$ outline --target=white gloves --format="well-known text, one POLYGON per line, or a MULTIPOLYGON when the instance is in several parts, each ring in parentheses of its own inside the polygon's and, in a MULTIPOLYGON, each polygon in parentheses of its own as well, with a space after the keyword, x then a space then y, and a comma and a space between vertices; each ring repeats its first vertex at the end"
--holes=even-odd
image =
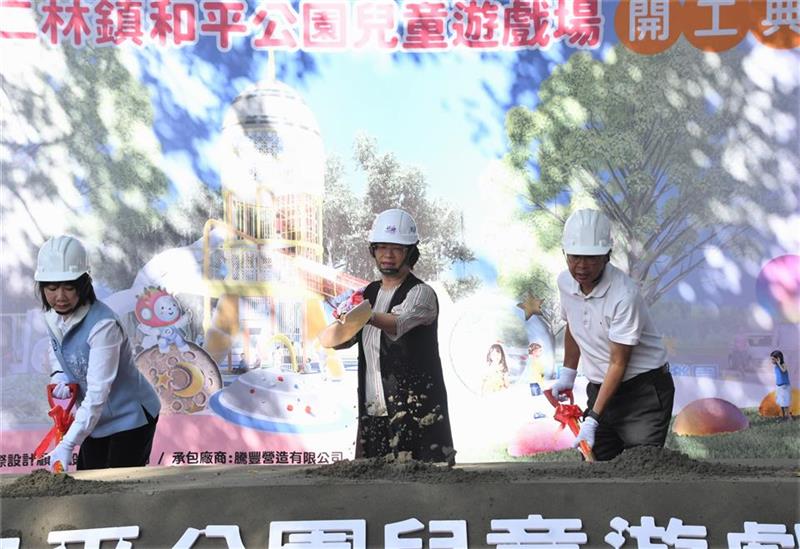
POLYGON ((585 441, 590 448, 593 448, 595 441, 595 434, 599 423, 593 417, 588 417, 582 422, 580 430, 573 444, 573 448, 578 448, 581 441, 585 441))
POLYGON ((70 398, 71 394, 71 390, 68 386, 69 382, 68 376, 62 372, 58 372, 51 377, 51 382, 56 385, 52 390, 52 394, 54 398, 62 400, 70 398))
POLYGON ((559 375, 559 379, 552 385, 551 390, 553 396, 558 399, 560 393, 566 390, 571 390, 573 387, 577 372, 577 370, 565 367, 561 367, 559 375))
POLYGON ((55 473, 63 472, 67 472, 70 464, 72 461, 73 452, 75 445, 72 443, 65 440, 62 440, 49 455, 50 459, 50 470, 55 473), (62 470, 56 470, 56 463, 61 463, 62 470))

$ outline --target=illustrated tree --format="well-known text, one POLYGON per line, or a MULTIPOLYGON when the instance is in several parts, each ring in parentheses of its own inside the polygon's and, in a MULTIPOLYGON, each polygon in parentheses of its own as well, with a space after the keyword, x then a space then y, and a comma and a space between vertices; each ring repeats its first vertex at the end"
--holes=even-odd
MULTIPOLYGON (((560 255, 560 237, 565 219, 576 207, 598 207, 613 221, 614 262, 638 281, 649 304, 659 300, 705 261, 704 251, 714 247, 742 259, 758 250, 758 240, 751 237, 762 230, 767 214, 790 213, 797 199, 792 173, 796 178, 798 161, 796 132, 780 130, 783 122, 793 120, 798 98, 797 88, 768 95, 748 78, 743 66, 747 51, 736 50, 722 54, 706 54, 680 42, 663 54, 640 57, 618 44, 603 62, 586 53, 576 53, 541 84, 535 107, 518 106, 507 111, 506 128, 511 148, 505 160, 525 181, 525 215, 542 248, 560 255)), ((541 269, 507 277, 507 284, 519 295, 529 294, 542 300, 554 334, 561 322, 554 317, 555 272, 541 269)))
MULTIPOLYGON (((34 249, 51 235, 53 225, 43 212, 57 212, 59 228, 93 243, 92 271, 95 278, 111 289, 127 288, 139 269, 156 253, 166 248, 191 242, 202 233, 202 221, 219 208, 219 196, 200 182, 192 195, 177 199, 166 175, 160 168, 161 150, 153 131, 153 110, 148 92, 114 48, 87 48, 65 47, 48 53, 51 66, 33 66, 15 70, 11 63, 5 64, 3 90, 8 107, 7 128, 15 130, 3 133, 1 146, 4 152, 2 163, 4 199, 2 206, 3 217, 18 219, 19 225, 3 227, 3 245, 8 245, 14 231, 25 225, 28 243, 17 243, 20 249, 34 249)), ((29 280, 33 263, 21 263, 12 267, 29 280)))
MULTIPOLYGON (((366 177, 365 196, 356 195, 346 181, 346 170, 343 162, 336 158, 329 159, 326 170, 323 222, 324 259, 326 263, 342 269, 347 273, 367 279, 375 277, 374 261, 370 256, 367 241, 369 230, 376 214, 390 208, 400 208, 412 213, 420 229, 421 239, 420 249, 421 257, 414 272, 423 279, 436 280, 455 262, 468 262, 474 259, 472 252, 462 241, 460 214, 437 200, 428 198, 426 178, 419 168, 403 166, 391 152, 380 153, 375 139, 360 134, 354 141, 354 157, 356 169, 366 177)), ((453 299, 477 289, 478 280, 473 277, 463 277, 444 281, 453 299)))
MULTIPOLYGON (((5 258, 1 265, 4 280, 31 280, 36 247, 56 230, 67 231, 92 243, 92 268, 95 279, 111 289, 128 288, 139 269, 158 251, 190 243, 200 237, 205 219, 221 217, 221 199, 217 190, 219 175, 203 153, 203 142, 219 129, 207 116, 199 116, 196 101, 171 94, 170 82, 190 80, 197 66, 203 66, 203 89, 209 94, 198 101, 215 101, 224 108, 238 92, 227 83, 236 78, 258 80, 260 58, 247 48, 224 53, 201 43, 195 49, 166 53, 150 46, 139 58, 125 53, 123 48, 63 45, 54 49, 33 42, 24 44, 11 42, 4 49, 4 62, 0 64, 2 87, 3 130, 0 139, 2 242, 5 258), (198 179, 180 182, 180 192, 162 169, 165 163, 162 147, 189 161, 198 179), (182 66, 187 73, 165 75, 164 66, 182 66), (154 95, 145 83, 160 83, 154 95)), ((278 59, 278 77, 292 76, 301 81, 319 73, 311 54, 302 52, 278 59)), ((30 285, 20 284, 3 288, 4 308, 30 307, 30 285)))

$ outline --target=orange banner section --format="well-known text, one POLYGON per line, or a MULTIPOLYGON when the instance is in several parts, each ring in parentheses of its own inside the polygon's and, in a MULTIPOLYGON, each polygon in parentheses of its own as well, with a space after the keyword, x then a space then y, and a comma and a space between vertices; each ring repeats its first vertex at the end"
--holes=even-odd
POLYGON ((619 2, 614 21, 616 33, 620 41, 631 50, 639 54, 650 55, 666 51, 683 35, 693 46, 704 51, 721 52, 738 46, 750 31, 762 43, 775 49, 792 49, 800 46, 800 2, 780 0, 686 0, 682 3, 666 0, 630 0, 619 2))

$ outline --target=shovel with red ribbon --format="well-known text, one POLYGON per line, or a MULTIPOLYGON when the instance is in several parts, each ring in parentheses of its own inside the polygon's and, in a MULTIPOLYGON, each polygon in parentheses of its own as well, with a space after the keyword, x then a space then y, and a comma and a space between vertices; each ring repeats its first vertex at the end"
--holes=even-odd
MULTIPOLYGON (((554 419, 561 424, 561 428, 568 427, 577 436, 580 431, 580 421, 583 417, 583 413, 579 406, 574 404, 574 399, 572 390, 565 390, 560 393, 568 399, 569 404, 559 401, 552 393, 550 389, 543 391, 546 398, 555 407, 554 419)), ((586 461, 590 462, 594 461, 594 456, 590 447, 584 439, 579 444, 579 449, 586 461)))
MULTIPOLYGON (((66 409, 54 399, 53 392, 57 384, 48 384, 47 391, 48 402, 51 408, 48 414, 54 421, 54 425, 41 441, 34 451, 34 460, 39 460, 46 454, 51 445, 54 447, 59 443, 69 428, 75 417, 70 413, 76 402, 78 394, 78 384, 68 384, 70 391, 70 395, 66 409)), ((63 472, 63 466, 59 470, 60 463, 55 466, 56 472, 63 472)))

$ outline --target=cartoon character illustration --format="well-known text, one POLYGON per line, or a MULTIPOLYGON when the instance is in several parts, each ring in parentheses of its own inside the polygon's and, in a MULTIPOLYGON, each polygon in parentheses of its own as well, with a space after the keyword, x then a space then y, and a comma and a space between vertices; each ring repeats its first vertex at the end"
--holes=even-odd
POLYGON ((531 368, 532 380, 530 384, 531 394, 534 396, 541 394, 541 387, 544 380, 544 367, 542 355, 542 345, 537 342, 530 342, 527 350, 531 363, 531 368))
POLYGON ((142 344, 145 349, 157 344, 160 352, 163 354, 167 353, 171 344, 175 344, 179 351, 184 352, 189 351, 189 347, 181 331, 189 322, 189 314, 183 314, 181 306, 175 298, 160 287, 147 287, 142 295, 138 296, 135 311, 135 316, 139 322, 138 329, 145 334, 142 344))
POLYGON ((486 360, 487 372, 482 382, 481 393, 484 394, 492 393, 506 389, 510 386, 509 377, 509 369, 507 365, 505 351, 500 343, 495 343, 490 346, 486 356, 486 360))

